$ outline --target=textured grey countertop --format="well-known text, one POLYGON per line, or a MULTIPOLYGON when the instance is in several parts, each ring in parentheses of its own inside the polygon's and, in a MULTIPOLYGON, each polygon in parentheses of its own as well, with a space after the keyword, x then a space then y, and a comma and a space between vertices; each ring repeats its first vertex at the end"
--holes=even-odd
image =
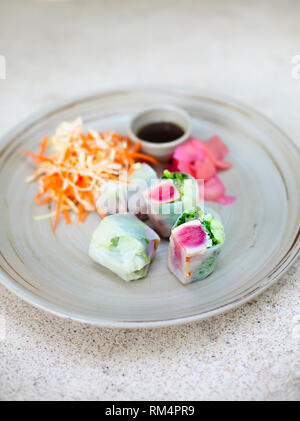
MULTIPOLYGON (((162 83, 188 85, 225 94, 254 107, 273 120, 300 145, 299 136, 300 82, 293 58, 300 53, 299 1, 239 1, 145 0, 137 1, 30 0, 24 1, 0 0, 0 66, 6 60, 6 79, 0 78, 0 135, 31 113, 60 100, 92 90, 132 83, 162 83)), ((211 319, 183 326, 150 330, 108 330, 63 320, 31 307, 0 286, 0 400, 63 399, 190 399, 194 400, 211 399, 300 399, 300 259, 279 282, 253 301, 235 310, 211 319)))

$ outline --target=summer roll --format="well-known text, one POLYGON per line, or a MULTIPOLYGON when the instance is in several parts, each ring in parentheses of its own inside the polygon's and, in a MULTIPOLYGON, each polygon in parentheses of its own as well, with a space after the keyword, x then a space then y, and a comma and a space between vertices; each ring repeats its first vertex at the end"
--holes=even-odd
POLYGON ((150 185, 151 181, 157 179, 157 175, 153 168, 147 164, 143 163, 135 163, 132 167, 132 172, 128 177, 126 173, 124 176, 120 175, 120 182, 112 180, 104 184, 97 201, 97 208, 106 214, 111 214, 128 212, 128 211, 134 214, 140 214, 144 213, 142 210, 142 202, 143 204, 142 194, 150 185))
POLYGON ((170 236, 172 227, 184 210, 196 206, 199 202, 198 182, 191 176, 187 174, 179 172, 172 173, 165 169, 163 177, 155 182, 152 182, 151 187, 144 194, 148 216, 154 228, 160 236, 167 238, 170 236))
POLYGON ((100 223, 92 236, 89 251, 89 255, 93 260, 109 269, 126 281, 129 281, 145 277, 160 241, 159 236, 149 227, 132 214, 126 213, 122 214, 117 214, 105 217, 100 223))
POLYGON ((215 212, 208 210, 204 210, 198 206, 184 211, 174 225, 170 239, 168 258, 168 265, 169 269, 184 285, 195 281, 204 279, 213 272, 217 258, 224 243, 225 237, 224 229, 221 221, 215 212))

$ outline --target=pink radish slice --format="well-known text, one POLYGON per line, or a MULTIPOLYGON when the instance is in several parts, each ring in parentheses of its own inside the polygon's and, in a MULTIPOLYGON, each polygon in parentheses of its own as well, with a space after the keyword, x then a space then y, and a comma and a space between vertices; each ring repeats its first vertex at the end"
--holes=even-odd
POLYGON ((223 160, 229 152, 228 148, 221 140, 218 136, 214 136, 204 142, 202 142, 205 146, 217 160, 223 160))
POLYGON ((202 141, 196 138, 192 137, 185 143, 177 147, 174 152, 172 162, 168 168, 172 172, 183 172, 191 175, 198 180, 200 187, 203 179, 204 181, 204 199, 210 201, 214 201, 223 205, 233 203, 236 199, 234 196, 225 196, 225 187, 217 175, 217 171, 221 170, 225 170, 231 167, 231 163, 224 161, 224 159, 228 153, 228 149, 218 136, 214 136, 206 141, 202 141))
POLYGON ((192 176, 193 170, 191 163, 184 161, 178 161, 174 159, 170 165, 168 165, 168 167, 169 171, 173 172, 177 172, 175 171, 191 174, 192 176))
POLYGON ((203 162, 195 161, 191 166, 193 169, 196 176, 195 178, 201 180, 207 180, 211 178, 216 175, 216 169, 214 165, 208 157, 205 157, 204 161, 203 162))
POLYGON ((216 202, 222 205, 228 205, 234 203, 236 201, 236 197, 234 196, 226 195, 225 195, 218 197, 216 200, 216 202))
POLYGON ((206 233, 199 222, 199 224, 192 223, 192 224, 186 223, 188 224, 185 224, 176 232, 176 236, 183 247, 187 248, 191 248, 198 247, 205 244, 207 241, 207 237, 206 233))
POLYGON ((180 198, 180 195, 178 191, 174 186, 172 182, 168 181, 165 182, 152 188, 149 193, 148 197, 152 202, 161 204, 174 202, 180 198))
POLYGON ((225 193, 225 186, 217 175, 216 176, 204 182, 204 199, 210 201, 214 201, 223 205, 226 205, 234 203, 236 201, 236 197, 232 196, 226 196, 225 193))
POLYGON ((224 157, 228 154, 228 147, 216 136, 214 136, 207 141, 201 141, 196 138, 192 138, 190 141, 194 149, 196 149, 199 151, 198 154, 201 152, 206 155, 217 168, 222 170, 230 168, 232 165, 231 163, 224 161, 224 157))
POLYGON ((220 197, 224 195, 225 191, 225 186, 217 175, 215 175, 215 176, 208 180, 204 182, 204 196, 205 200, 209 200, 214 201, 216 200, 220 197))
POLYGON ((197 160, 202 161, 203 161, 206 155, 206 152, 200 147, 199 146, 199 140, 195 138, 191 138, 191 139, 176 148, 173 155, 173 159, 177 160, 179 162, 183 161, 184 162, 192 162, 197 160))

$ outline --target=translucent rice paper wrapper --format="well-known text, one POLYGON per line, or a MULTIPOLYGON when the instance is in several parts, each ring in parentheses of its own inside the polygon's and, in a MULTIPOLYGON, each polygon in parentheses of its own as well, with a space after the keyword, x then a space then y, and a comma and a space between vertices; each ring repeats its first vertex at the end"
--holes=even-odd
POLYGON ((196 180, 191 176, 188 175, 188 179, 184 180, 183 195, 181 194, 177 200, 169 203, 156 203, 149 199, 149 194, 150 190, 163 183, 170 182, 174 185, 174 181, 170 179, 165 179, 157 180, 151 183, 151 187, 144 194, 146 209, 148 209, 143 211, 147 213, 152 226, 161 237, 166 238, 170 237, 172 228, 175 223, 184 210, 185 210, 200 204, 198 184, 196 180))
MULTIPOLYGON (((193 222, 188 222, 173 228, 169 246, 168 257, 168 266, 170 271, 179 279, 182 284, 188 284, 193 282, 202 280, 211 274, 215 268, 216 263, 225 241, 225 236, 219 244, 208 247, 209 242, 204 242, 201 246, 193 248, 184 247, 178 239, 177 230, 193 222)), ((206 212, 211 214, 221 223, 219 216, 214 211, 206 210, 206 212)))
POLYGON ((128 211, 136 215, 143 220, 148 217, 147 212, 145 207, 144 194, 145 190, 147 190, 151 184, 157 180, 157 175, 153 168, 147 164, 135 164, 139 166, 129 178, 132 183, 128 187, 128 211))
POLYGON ((132 214, 126 213, 108 216, 102 220, 92 236, 89 251, 89 255, 93 260, 111 270, 124 280, 129 281, 145 277, 160 241, 159 236, 149 227, 132 214))
POLYGON ((114 181, 112 180, 105 183, 97 201, 97 208, 108 215, 119 213, 124 213, 129 212, 141 216, 144 220, 147 216, 143 210, 144 208, 143 192, 150 186, 152 180, 157 179, 157 175, 153 168, 147 164, 141 163, 136 163, 134 172, 127 178, 126 173, 119 179, 128 180, 130 183, 114 181))

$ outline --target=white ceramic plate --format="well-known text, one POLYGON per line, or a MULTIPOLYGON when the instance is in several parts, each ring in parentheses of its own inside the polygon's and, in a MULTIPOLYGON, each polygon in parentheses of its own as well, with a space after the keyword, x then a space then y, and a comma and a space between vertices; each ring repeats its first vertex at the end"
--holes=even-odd
POLYGON ((1 214, 0 235, 0 252, 1 282, 20 297, 36 306, 63 317, 108 327, 151 327, 186 322, 211 316, 234 307, 252 298, 273 283, 290 265, 299 251, 299 225, 300 205, 299 152, 283 132, 262 116, 246 107, 224 99, 201 94, 192 90, 157 87, 159 88, 139 88, 97 93, 76 100, 30 118, 3 138, 0 144, 0 210, 1 214), (215 272, 206 280, 186 286, 181 285, 167 269, 167 242, 162 241, 147 278, 126 284, 112 273, 91 261, 87 253, 89 241, 92 232, 99 222, 97 215, 90 215, 85 224, 74 223, 67 227, 62 220, 54 234, 51 230, 51 220, 34 221, 32 217, 45 213, 47 209, 34 205, 33 200, 37 188, 35 184, 27 185, 24 180, 32 171, 31 162, 19 153, 23 149, 37 151, 41 140, 45 134, 51 134, 62 120, 72 120, 81 114, 87 128, 102 130, 111 129, 125 133, 129 117, 142 108, 166 103, 182 107, 189 112, 193 120, 193 134, 203 139, 215 134, 219 135, 230 148, 229 160, 233 162, 233 168, 221 174, 228 193, 237 196, 237 203, 226 207, 213 206, 223 218, 227 239, 215 272))

